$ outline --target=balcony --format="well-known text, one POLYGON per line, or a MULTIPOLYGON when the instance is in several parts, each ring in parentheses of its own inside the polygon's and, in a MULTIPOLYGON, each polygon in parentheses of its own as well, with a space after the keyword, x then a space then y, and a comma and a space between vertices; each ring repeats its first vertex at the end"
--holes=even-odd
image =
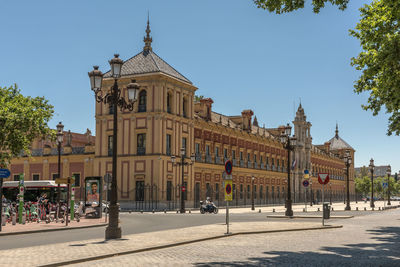
POLYGON ((108 149, 108 156, 112 156, 112 152, 113 153, 112 149, 108 149))
POLYGON ((261 163, 260 165, 260 169, 264 169, 264 163, 261 163))
POLYGON ((205 158, 205 162, 208 163, 212 163, 212 159, 211 155, 206 155, 205 158))
POLYGON ((169 148, 167 148, 166 153, 166 155, 171 156, 171 149, 169 148))
POLYGON ((137 155, 145 155, 146 153, 145 147, 137 147, 137 155))
POLYGON ((196 153, 195 156, 196 163, 197 162, 202 162, 202 157, 200 153, 196 153))
POLYGON ((252 168, 252 163, 253 162, 249 161, 247 163, 247 168, 252 168))
POLYGON ((215 159, 215 164, 221 164, 221 158, 216 156, 215 159))
POLYGON ((144 104, 140 105, 138 107, 138 112, 146 112, 146 105, 144 104))
POLYGON ((254 169, 258 169, 258 163, 256 162, 254 162, 254 169))
POLYGON ((266 164, 266 170, 271 170, 271 166, 268 164, 266 164))
POLYGON ((244 167, 244 165, 245 165, 243 160, 241 160, 240 163, 240 167, 244 167))
POLYGON ((276 168, 273 164, 271 170, 274 171, 276 171, 276 168))
POLYGON ((233 166, 238 166, 237 161, 236 159, 232 159, 233 166))

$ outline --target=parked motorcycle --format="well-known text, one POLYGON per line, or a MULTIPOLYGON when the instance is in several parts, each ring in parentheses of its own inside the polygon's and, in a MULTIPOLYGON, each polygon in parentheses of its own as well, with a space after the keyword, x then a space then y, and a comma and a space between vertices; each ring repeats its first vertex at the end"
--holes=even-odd
POLYGON ((200 201, 200 210, 201 214, 207 213, 205 212, 217 214, 218 213, 218 209, 215 205, 214 203, 206 204, 202 201, 200 201))

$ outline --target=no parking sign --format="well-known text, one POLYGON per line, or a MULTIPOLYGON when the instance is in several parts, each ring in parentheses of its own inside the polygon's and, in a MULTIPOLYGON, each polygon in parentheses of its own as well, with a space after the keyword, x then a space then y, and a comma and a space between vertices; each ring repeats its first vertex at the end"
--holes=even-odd
POLYGON ((226 180, 224 181, 225 183, 225 201, 232 201, 232 180, 226 180))

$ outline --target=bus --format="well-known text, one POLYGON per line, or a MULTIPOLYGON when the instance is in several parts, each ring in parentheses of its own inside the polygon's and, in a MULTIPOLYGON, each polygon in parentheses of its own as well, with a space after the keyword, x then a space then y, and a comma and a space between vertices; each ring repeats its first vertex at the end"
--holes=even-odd
MULTIPOLYGON (((25 190, 24 195, 24 201, 27 202, 31 201, 32 202, 37 202, 38 198, 43 194, 46 193, 48 199, 51 203, 55 203, 57 200, 57 192, 58 184, 56 184, 54 180, 39 180, 37 181, 24 181, 24 186, 25 190)), ((3 183, 3 193, 6 199, 12 202, 18 202, 17 196, 19 192, 18 186, 20 181, 7 181, 3 183)), ((60 200, 65 200, 67 197, 67 184, 60 184, 61 194, 60 200)))

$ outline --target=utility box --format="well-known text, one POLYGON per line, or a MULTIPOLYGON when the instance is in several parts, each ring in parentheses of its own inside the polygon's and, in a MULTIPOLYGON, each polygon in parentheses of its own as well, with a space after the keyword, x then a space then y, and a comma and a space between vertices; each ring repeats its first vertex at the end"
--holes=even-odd
POLYGON ((330 219, 330 213, 331 205, 330 207, 329 203, 323 203, 323 218, 326 219, 330 219))

